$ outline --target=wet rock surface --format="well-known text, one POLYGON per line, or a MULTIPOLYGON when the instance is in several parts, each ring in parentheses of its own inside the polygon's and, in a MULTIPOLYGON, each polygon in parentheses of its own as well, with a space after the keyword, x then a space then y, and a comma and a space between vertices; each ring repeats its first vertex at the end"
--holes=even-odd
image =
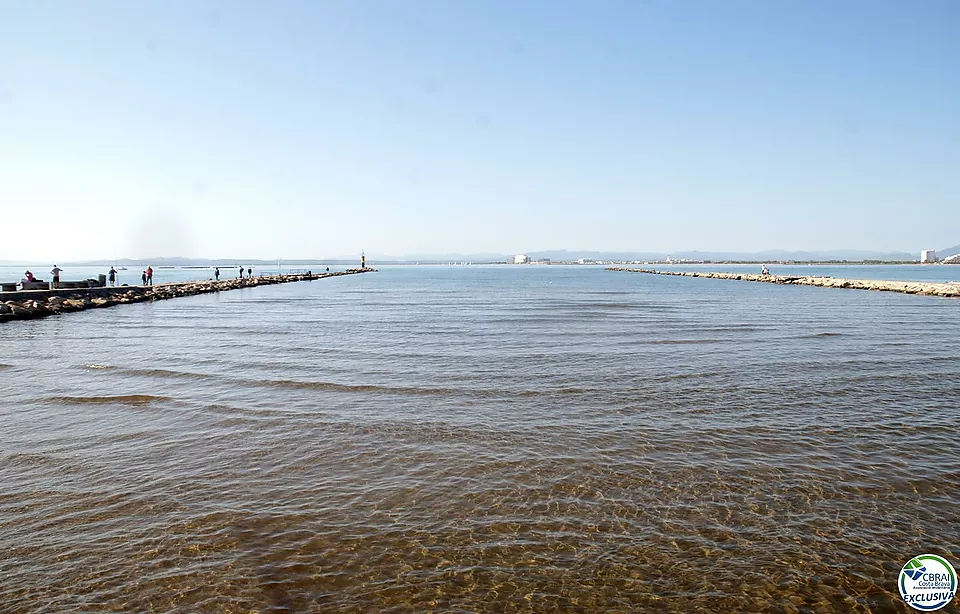
POLYGON ((102 288, 89 292, 78 290, 65 297, 61 295, 18 298, 24 293, 17 293, 18 299, 4 301, 0 292, 0 322, 15 320, 32 319, 95 308, 104 308, 119 305, 176 298, 267 285, 305 281, 372 272, 377 269, 366 268, 327 273, 292 275, 272 275, 216 281, 201 281, 165 284, 161 285, 112 288, 110 294, 102 295, 102 288))
POLYGON ((802 285, 824 287, 897 292, 901 293, 960 298, 960 283, 919 282, 878 280, 860 280, 840 278, 811 276, 786 276, 751 274, 709 272, 687 271, 660 271, 652 269, 637 269, 617 267, 608 267, 607 270, 614 271, 716 279, 722 279, 768 283, 802 285))

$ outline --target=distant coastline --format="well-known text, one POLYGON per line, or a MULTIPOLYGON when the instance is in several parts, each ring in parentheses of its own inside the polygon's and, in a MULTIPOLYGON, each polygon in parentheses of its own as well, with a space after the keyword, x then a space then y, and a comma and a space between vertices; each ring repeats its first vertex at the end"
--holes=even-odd
MULTIPOLYGON (((634 264, 679 266, 690 265, 759 265, 764 264, 791 265, 893 266, 899 265, 942 264, 938 263, 922 263, 918 260, 889 261, 885 260, 789 260, 767 259, 745 260, 688 260, 622 259, 599 259, 586 262, 574 260, 560 260, 529 262, 524 265, 577 265, 581 266, 634 264)), ((152 266, 156 269, 178 268, 189 269, 235 268, 240 265, 257 267, 324 266, 356 265, 357 261, 342 259, 314 260, 292 260, 270 261, 251 259, 224 259, 199 262, 157 259, 143 260, 124 259, 115 261, 98 260, 62 262, 61 266, 74 267, 108 267, 112 266, 141 267, 152 266)), ((449 260, 387 260, 368 258, 367 262, 380 265, 399 266, 472 265, 499 265, 522 266, 500 260, 475 260, 471 261, 449 260)), ((0 260, 0 266, 19 267, 37 266, 36 260, 0 260)))
MULTIPOLYGON (((520 255, 523 261, 544 264, 724 264, 873 265, 920 264, 922 252, 856 250, 852 249, 824 250, 787 250, 775 249, 752 252, 692 250, 662 251, 572 250, 554 249, 517 252, 513 254, 490 252, 411 253, 400 255, 367 251, 366 261, 383 265, 428 265, 501 264, 514 261, 520 255)), ((57 262, 70 267, 90 266, 95 267, 119 266, 136 267, 192 267, 199 268, 253 266, 258 268, 303 265, 315 268, 319 266, 355 266, 360 263, 360 254, 343 256, 298 259, 286 257, 273 259, 224 257, 220 258, 173 256, 106 258, 71 260, 63 258, 0 260, 0 266, 36 266, 39 261, 57 262)), ((935 250, 936 259, 942 260, 960 253, 960 244, 948 248, 935 250)))

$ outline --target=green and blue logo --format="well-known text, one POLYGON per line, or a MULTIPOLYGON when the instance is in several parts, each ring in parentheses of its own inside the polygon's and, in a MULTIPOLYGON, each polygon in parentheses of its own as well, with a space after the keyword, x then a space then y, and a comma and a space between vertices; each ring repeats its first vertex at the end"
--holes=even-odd
POLYGON ((955 598, 957 587, 957 580, 956 571, 950 563, 941 557, 931 554, 923 554, 910 559, 901 570, 898 584, 901 595, 906 603, 913 608, 922 611, 933 611, 945 607, 955 598))

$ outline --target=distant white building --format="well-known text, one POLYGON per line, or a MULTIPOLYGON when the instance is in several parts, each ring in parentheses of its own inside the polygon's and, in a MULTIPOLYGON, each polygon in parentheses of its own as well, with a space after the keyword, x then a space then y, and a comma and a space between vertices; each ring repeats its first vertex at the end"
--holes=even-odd
POLYGON ((932 249, 930 249, 921 251, 921 256, 920 263, 933 263, 937 261, 936 252, 932 249))
POLYGON ((945 264, 960 264, 960 254, 958 254, 945 258, 942 262, 945 264))
POLYGON ((513 257, 513 264, 528 264, 528 259, 527 255, 522 254, 518 254, 513 257))

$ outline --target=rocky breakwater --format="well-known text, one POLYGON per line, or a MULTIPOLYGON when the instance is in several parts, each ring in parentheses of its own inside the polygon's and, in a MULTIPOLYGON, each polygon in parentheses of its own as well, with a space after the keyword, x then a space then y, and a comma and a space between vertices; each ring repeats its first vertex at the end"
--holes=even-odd
POLYGON ((0 322, 38 318, 95 308, 103 308, 127 304, 176 298, 259 286, 312 280, 372 272, 376 269, 364 268, 329 273, 286 275, 267 275, 250 278, 215 281, 202 281, 164 284, 155 286, 118 287, 106 289, 76 290, 64 296, 63 292, 53 294, 47 291, 25 292, 16 293, 17 299, 4 301, 0 292, 0 322))
POLYGON ((953 282, 945 283, 878 280, 861 280, 816 276, 788 276, 730 273, 686 271, 660 271, 652 269, 638 269, 615 267, 608 267, 606 270, 626 272, 689 277, 746 281, 766 283, 801 285, 824 287, 896 292, 910 294, 960 298, 960 283, 953 282))

